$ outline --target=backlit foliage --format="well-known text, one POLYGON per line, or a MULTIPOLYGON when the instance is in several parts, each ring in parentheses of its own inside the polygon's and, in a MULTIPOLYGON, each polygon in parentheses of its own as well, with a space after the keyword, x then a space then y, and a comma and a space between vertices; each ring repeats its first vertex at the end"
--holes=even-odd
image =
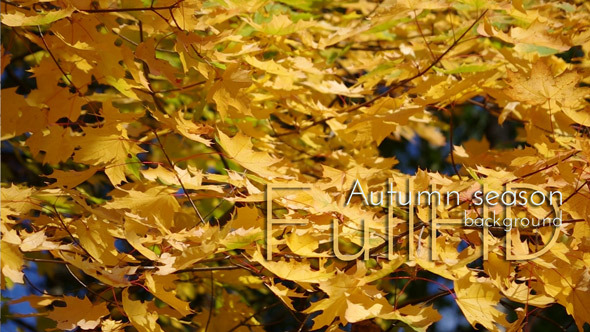
MULTIPOLYGON (((337 331, 341 329, 385 330, 393 326, 423 331, 442 318, 432 303, 442 297, 454 301, 471 326, 494 331, 516 331, 542 316, 546 307, 563 306, 581 332, 590 319, 590 105, 586 99, 590 94, 590 1, 392 0, 379 1, 267 0, 66 0, 46 1, 2 0, 2 69, 6 76, 17 68, 26 69, 18 84, 2 88, 2 145, 13 157, 2 166, 2 288, 31 283, 24 268, 35 263, 35 272, 53 279, 57 271, 66 271, 61 286, 22 298, 38 311, 38 328, 116 331, 237 331, 281 329, 337 331), (506 183, 525 183, 563 192, 562 219, 558 241, 545 255, 530 261, 505 261, 505 236, 511 236, 515 252, 533 252, 546 244, 554 228, 513 231, 490 229, 488 261, 482 261, 481 228, 442 227, 436 239, 437 257, 429 257, 430 218, 426 206, 416 208, 416 228, 407 230, 407 209, 397 208, 388 222, 386 207, 369 207, 356 200, 346 208, 343 203, 356 178, 369 190, 382 190, 390 178, 397 190, 405 191, 407 178, 418 191, 437 185, 440 191, 463 191, 460 208, 438 207, 437 215, 458 217, 471 208, 469 194, 485 185, 499 192, 506 183), (410 142, 418 137, 433 147, 448 147, 450 171, 421 169, 413 176, 402 173, 385 142, 410 142), (453 122, 467 107, 476 107, 500 124, 516 128, 512 145, 483 140, 452 143, 453 122), (337 220, 340 250, 353 255, 359 249, 363 219, 370 228, 370 260, 345 262, 333 258, 332 221, 337 220), (265 221, 266 217, 308 220, 307 225, 273 226, 273 260, 265 260, 265 221), (267 210, 265 188, 268 183, 311 186, 311 190, 281 190, 272 197, 272 211, 267 210), (436 290, 425 297, 412 296, 405 288, 417 282, 436 290), (387 259, 387 225, 393 225, 393 259, 387 259), (417 244, 415 261, 408 261, 408 240, 417 244), (273 311, 291 314, 274 317, 273 311)), ((550 211, 543 207, 528 212, 542 218, 550 211)))

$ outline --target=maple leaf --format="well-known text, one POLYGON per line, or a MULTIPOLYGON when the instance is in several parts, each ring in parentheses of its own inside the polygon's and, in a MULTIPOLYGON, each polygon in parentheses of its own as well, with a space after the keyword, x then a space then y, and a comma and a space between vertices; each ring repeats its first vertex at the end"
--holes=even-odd
POLYGON ((42 151, 46 153, 43 158, 43 163, 56 164, 67 159, 71 156, 75 149, 78 136, 68 128, 53 127, 45 133, 38 132, 28 139, 28 145, 32 153, 35 155, 42 151))
POLYGON ((126 180, 125 171, 127 168, 126 162, 130 157, 145 151, 129 140, 125 129, 118 126, 111 126, 103 128, 86 130, 86 135, 77 139, 75 144, 83 146, 75 153, 74 159, 79 162, 94 164, 104 164, 108 166, 104 169, 106 174, 114 185, 118 185, 122 182, 126 180))
POLYGON ((128 190, 120 189, 112 194, 120 198, 105 204, 105 208, 110 209, 123 209, 132 211, 137 214, 154 220, 157 219, 159 226, 164 233, 171 228, 174 222, 174 214, 180 205, 173 195, 174 191, 167 187, 161 186, 155 186, 144 190, 130 189, 128 190), (151 210, 144 210, 144 206, 151 206, 151 210))
POLYGON ((374 286, 366 284, 359 278, 364 275, 365 270, 361 268, 357 265, 357 272, 352 277, 346 273, 338 271, 333 278, 319 282, 319 287, 327 294, 328 298, 319 300, 311 305, 305 312, 310 313, 322 310, 322 313, 315 317, 313 329, 317 329, 331 324, 333 319, 337 318, 345 324, 358 322, 379 316, 393 309, 381 292, 374 286))
POLYGON ((298 31, 308 28, 315 25, 316 23, 312 21, 299 20, 295 23, 286 15, 273 15, 270 21, 263 24, 258 24, 252 20, 248 20, 248 23, 258 30, 270 35, 279 35, 279 36, 291 34, 298 31))
POLYGON ((264 232, 260 225, 265 222, 259 214, 257 209, 248 207, 243 207, 237 209, 234 217, 225 228, 227 233, 220 242, 228 249, 236 249, 250 246, 260 240, 264 239, 264 232))
POLYGON ((283 176, 282 174, 271 170, 270 166, 278 163, 281 160, 271 156, 267 153, 254 150, 252 143, 248 137, 240 133, 231 138, 220 131, 218 131, 219 139, 220 144, 227 153, 227 155, 243 167, 256 173, 264 177, 271 179, 276 177, 283 176))
POLYGON ((22 254, 18 249, 17 245, 7 243, 2 239, 1 250, 2 258, 1 265, 2 275, 8 278, 13 282, 20 283, 24 283, 24 274, 22 270, 24 264, 24 260, 22 254))
POLYGON ((206 125, 198 125, 190 121, 185 119, 181 113, 176 118, 176 128, 181 134, 190 139, 204 144, 207 146, 211 146, 212 142, 208 139, 203 137, 202 135, 211 134, 215 130, 211 127, 206 125))
POLYGON ((49 177, 58 180, 51 185, 51 187, 59 187, 74 188, 84 182, 90 178, 98 171, 98 167, 89 167, 88 169, 81 171, 65 171, 54 169, 52 173, 49 177))
POLYGON ((330 279, 334 276, 334 272, 323 269, 316 271, 313 270, 305 263, 281 261, 275 262, 266 260, 259 251, 255 251, 251 259, 259 263, 278 277, 288 280, 304 283, 316 283, 330 279))
MULTIPOLYGON (((542 314, 560 325, 570 314, 580 331, 589 321, 590 165, 588 63, 586 55, 590 52, 589 8, 584 2, 402 0, 335 2, 314 0, 242 1, 112 1, 3 2, 2 87, 1 289, 29 281, 71 291, 60 271, 65 267, 90 291, 85 298, 30 294, 6 303, 8 323, 18 318, 11 305, 28 302, 38 313, 56 321, 58 329, 165 331, 178 329, 206 331, 321 330, 376 331, 402 327, 426 332, 435 321, 449 319, 435 311, 444 295, 455 295, 459 311, 473 327, 511 331, 535 328, 542 314), (533 261, 506 261, 505 253, 528 254, 550 243, 553 227, 507 229, 496 226, 484 230, 457 224, 441 225, 431 234, 434 218, 451 219, 483 215, 473 196, 481 189, 499 191, 507 185, 532 185, 561 192, 559 236, 545 254, 533 261), (408 207, 388 202, 388 194, 397 204, 406 201, 406 190, 424 191, 457 192, 457 203, 408 207), (335 245, 347 254, 367 252, 369 261, 345 262, 334 254, 335 245), (348 200, 357 179, 367 196, 348 200), (272 259, 267 260, 260 251, 267 233, 272 259), (426 282, 445 288, 435 294, 429 286, 416 292, 426 282), (564 309, 539 312, 550 305, 564 309), (523 305, 514 309, 506 300, 523 305), (276 219, 268 230, 268 218, 276 219)), ((545 207, 514 207, 514 216, 544 218, 550 211, 545 207)), ((501 214, 499 203, 487 212, 501 214)))
POLYGON ((192 311, 189 306, 189 303, 181 300, 176 297, 176 292, 174 289, 170 290, 165 289, 167 285, 175 286, 174 281, 177 280, 177 277, 173 275, 161 276, 156 275, 146 274, 146 284, 149 290, 157 297, 172 307, 176 310, 183 316, 189 315, 192 311))
POLYGON ((158 317, 158 313, 149 310, 147 304, 140 301, 130 300, 128 288, 124 288, 122 295, 122 305, 132 325, 140 332, 163 332, 161 326, 157 323, 158 317))
POLYGON ((589 89, 576 87, 580 81, 580 76, 574 72, 565 72, 555 76, 547 60, 541 60, 534 63, 529 75, 507 71, 509 88, 504 92, 510 97, 518 101, 525 102, 531 105, 540 105, 553 112, 557 112, 562 110, 571 112, 580 106, 580 102, 584 96, 590 93, 589 89))
POLYGON ((497 291, 488 280, 475 278, 471 273, 469 273, 454 282, 455 286, 456 302, 468 321, 469 321, 474 328, 477 323, 482 325, 487 329, 493 331, 499 331, 497 324, 504 326, 507 324, 505 317, 496 307, 501 297, 497 291))
POLYGON ((95 305, 91 303, 88 298, 80 299, 76 297, 69 296, 65 296, 61 299, 67 304, 63 307, 56 307, 48 313, 47 317, 57 322, 57 328, 64 330, 71 330, 78 327, 84 330, 90 330, 96 328, 101 322, 101 318, 109 314, 109 310, 104 302, 95 305))
POLYGON ((27 16, 23 13, 19 11, 9 14, 3 13, 1 17, 3 24, 10 26, 35 26, 48 24, 66 17, 68 17, 75 11, 75 7, 67 7, 67 8, 35 15, 27 16))
POLYGON ((510 30, 509 34, 497 30, 486 21, 483 25, 478 28, 479 32, 484 35, 492 35, 505 41, 516 45, 514 49, 525 54, 532 52, 536 52, 542 56, 545 56, 562 52, 567 51, 571 46, 568 40, 562 35, 556 32, 552 27, 547 25, 547 22, 542 22, 537 18, 527 28, 515 27, 510 30))
POLYGON ((583 330, 585 324, 590 322, 590 301, 587 295, 590 291, 590 269, 586 268, 584 272, 575 285, 567 300, 569 301, 565 308, 573 315, 579 330, 583 330))
POLYGON ((435 309, 430 306, 423 306, 407 305, 400 309, 379 316, 380 318, 397 320, 402 321, 417 331, 426 331, 429 326, 433 323, 440 320, 442 317, 435 309))

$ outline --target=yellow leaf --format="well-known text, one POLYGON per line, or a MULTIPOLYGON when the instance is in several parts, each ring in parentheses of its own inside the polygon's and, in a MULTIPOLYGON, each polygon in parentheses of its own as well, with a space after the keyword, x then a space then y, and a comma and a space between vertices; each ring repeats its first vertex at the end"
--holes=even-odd
POLYGON ((507 71, 509 88, 504 92, 510 97, 517 101, 525 102, 531 105, 541 105, 545 108, 553 112, 557 112, 566 109, 574 110, 578 108, 584 96, 590 93, 590 89, 577 87, 581 77, 575 72, 565 72, 559 75, 554 76, 550 66, 544 58, 534 63, 529 75, 507 71))
POLYGON ((429 326, 435 322, 439 321, 442 317, 432 306, 408 305, 395 311, 381 315, 378 317, 385 319, 399 320, 410 326, 416 331, 425 332, 429 326))
POLYGON ((498 325, 507 326, 508 324, 503 313, 499 311, 496 307, 499 303, 501 296, 498 289, 494 288, 490 281, 483 278, 477 278, 469 273, 454 282, 454 288, 456 296, 456 302, 466 318, 474 328, 478 323, 482 325, 487 329, 491 331, 500 331, 498 325))
POLYGON ((68 296, 64 296, 63 301, 65 301, 66 305, 65 307, 54 307, 54 310, 48 313, 48 318, 49 318, 57 322, 57 328, 64 330, 71 330, 78 327, 84 330, 90 330, 96 328, 100 323, 102 318, 110 313, 104 301, 96 305, 92 304, 88 298, 80 299, 76 297, 68 296))
POLYGON ((118 78, 118 79, 111 76, 107 76, 105 79, 107 83, 111 85, 125 96, 132 99, 137 100, 141 100, 133 90, 134 87, 138 87, 130 84, 126 79, 122 78, 118 78))
POLYGON ((220 144, 226 152, 228 157, 234 160, 241 166, 262 176, 270 179, 283 176, 281 174, 272 170, 270 166, 274 165, 281 160, 270 156, 267 152, 254 151, 252 143, 248 137, 240 133, 231 138, 223 133, 222 131, 218 131, 219 139, 220 144))
POLYGON ((83 260, 82 256, 65 252, 66 251, 59 251, 59 257, 70 264, 78 268, 87 274, 108 285, 116 287, 125 287, 131 285, 128 275, 132 275, 137 271, 137 266, 132 266, 128 265, 121 267, 106 267, 101 264, 96 262, 83 260))
POLYGON ((584 324, 590 324, 590 296, 587 295, 590 294, 590 270, 587 266, 586 269, 572 289, 572 291, 567 299, 568 302, 566 306, 567 312, 573 315, 574 318, 579 331, 584 331, 584 324))
POLYGON ((182 316, 186 316, 193 312, 190 308, 188 302, 183 301, 176 296, 176 286, 174 282, 178 279, 176 275, 169 275, 163 276, 146 273, 145 275, 146 281, 146 285, 152 294, 178 311, 182 316))
MULTIPOLYGON (((10 244, 2 240, 0 247, 2 259, 1 260, 1 265, 2 273, 3 277, 7 277, 13 282, 22 284, 24 282, 22 268, 24 264, 23 254, 19 250, 18 245, 10 244)), ((4 285, 4 279, 2 279, 2 285, 4 285)))
POLYGON ((56 125, 45 132, 36 132, 26 141, 33 155, 37 155, 41 151, 46 152, 43 158, 43 162, 49 164, 56 164, 60 162, 69 159, 78 143, 79 136, 75 133, 72 132, 70 128, 62 128, 56 125))
POLYGON ((126 325, 127 327, 128 323, 124 323, 121 321, 117 321, 110 319, 104 319, 101 324, 101 331, 104 332, 116 332, 123 331, 126 325))
POLYGON ((127 131, 119 126, 113 126, 107 127, 86 129, 86 135, 77 139, 76 144, 82 147, 75 152, 74 161, 95 165, 100 164, 106 165, 105 172, 113 184, 117 185, 126 180, 125 175, 127 161, 130 157, 145 151, 138 146, 138 145, 130 140, 127 135, 127 131))
POLYGON ((21 12, 17 12, 10 14, 2 14, 1 16, 2 24, 13 27, 18 26, 30 26, 45 25, 69 16, 76 10, 72 7, 67 7, 67 8, 59 10, 48 12, 44 14, 40 14, 28 16, 21 12))
POLYGON ((157 312, 148 311, 147 303, 144 303, 140 301, 134 301, 130 299, 128 288, 124 288, 122 295, 123 308, 133 326, 140 332, 164 332, 157 322, 159 316, 157 312))
POLYGON ((276 35, 281 36, 289 34, 306 29, 310 27, 315 25, 317 23, 310 21, 306 21, 300 20, 295 23, 286 15, 280 14, 278 15, 273 15, 270 21, 263 24, 257 24, 252 20, 248 18, 247 21, 248 23, 258 30, 270 35, 276 35))
POLYGON ((320 281, 319 286, 329 297, 313 303, 310 307, 305 310, 306 313, 313 313, 321 310, 323 312, 314 318, 314 325, 312 329, 316 329, 331 324, 335 318, 339 319, 345 324, 358 322, 380 316, 393 309, 381 291, 372 285, 363 284, 360 279, 366 270, 358 268, 361 264, 357 264, 357 271, 353 276, 343 272, 339 272, 332 278, 320 281))
POLYGON ((136 214, 153 220, 157 219, 158 226, 164 234, 174 225, 174 213, 179 210, 180 206, 176 198, 172 195, 175 191, 169 187, 161 186, 153 186, 148 188, 135 188, 127 190, 121 189, 116 190, 111 194, 118 199, 107 202, 104 207, 108 209, 129 210, 136 214))
POLYGON ((49 177, 58 180, 49 187, 63 187, 71 189, 81 184, 93 176, 99 169, 98 167, 89 167, 88 169, 80 171, 65 171, 54 169, 52 174, 47 177, 49 177))
POLYGON ((302 262, 281 260, 277 262, 266 260, 259 251, 255 251, 252 257, 252 260, 261 264, 261 265, 280 278, 297 282, 310 283, 319 283, 317 282, 328 280, 334 276, 334 273, 326 270, 322 268, 318 271, 312 270, 308 263, 302 262))
POLYGON ((179 113, 179 115, 175 118, 176 122, 176 130, 186 137, 190 139, 204 144, 209 147, 212 143, 210 139, 202 137, 202 135, 206 135, 210 134, 215 130, 210 126, 202 124, 196 124, 192 121, 184 119, 183 115, 179 113))
POLYGON ((244 207, 238 207, 231 221, 226 226, 224 229, 226 232, 222 237, 220 244, 231 250, 238 248, 249 247, 253 245, 264 238, 264 232, 261 226, 266 222, 259 214, 256 208, 246 206, 244 207))

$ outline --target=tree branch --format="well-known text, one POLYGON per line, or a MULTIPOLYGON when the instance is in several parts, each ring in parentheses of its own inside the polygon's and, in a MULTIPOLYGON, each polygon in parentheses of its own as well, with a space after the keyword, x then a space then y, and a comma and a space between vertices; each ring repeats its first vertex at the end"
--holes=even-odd
MULTIPOLYGON (((430 65, 413 76, 391 85, 387 90, 368 100, 343 111, 342 113, 349 113, 357 110, 363 107, 368 106, 380 99, 388 95, 396 89, 412 81, 417 78, 422 76, 436 65, 451 51, 456 47, 467 34, 484 16, 488 12, 487 8, 458 38, 454 41, 452 45, 448 48, 440 55, 430 65)), ((309 125, 299 128, 297 131, 281 133, 276 135, 277 137, 299 133, 320 124, 322 124, 336 117, 334 116, 328 116, 330 117, 315 121, 309 125)))

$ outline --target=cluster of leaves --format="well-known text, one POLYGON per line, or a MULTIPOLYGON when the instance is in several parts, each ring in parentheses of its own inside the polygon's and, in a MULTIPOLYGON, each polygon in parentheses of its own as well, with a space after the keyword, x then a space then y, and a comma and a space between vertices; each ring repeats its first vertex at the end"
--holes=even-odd
MULTIPOLYGON (((63 329, 160 331, 164 330, 245 331, 272 328, 272 310, 282 306, 295 329, 336 331, 350 324, 376 330, 406 326, 422 332, 441 317, 431 303, 444 296, 452 297, 471 325, 494 331, 518 331, 534 317, 556 323, 542 315, 545 308, 562 305, 580 330, 590 321, 590 110, 588 101, 590 64, 590 3, 583 0, 570 2, 475 0, 322 1, 318 0, 58 0, 52 1, 2 0, 2 71, 14 84, 2 86, 2 147, 12 152, 2 166, 2 288, 30 282, 23 269, 36 263, 38 273, 51 275, 64 268, 83 291, 75 293, 68 284, 22 298, 38 310, 39 324, 63 329), (426 206, 416 208, 416 228, 407 229, 407 209, 395 209, 393 220, 387 220, 387 207, 368 207, 357 201, 345 207, 344 200, 357 177, 368 190, 383 190, 388 179, 402 192, 411 180, 415 190, 427 190, 430 184, 463 192, 460 208, 439 207, 437 214, 449 218, 474 208, 469 194, 484 185, 499 192, 506 183, 532 184, 564 193, 559 241, 543 257, 530 261, 506 261, 503 236, 511 236, 515 252, 530 253, 545 245, 554 229, 490 230, 488 261, 482 261, 481 229, 442 227, 436 239, 437 255, 430 260, 430 217, 426 206), (516 147, 496 148, 484 140, 453 146, 453 120, 469 104, 517 127, 516 147), (383 151, 383 141, 413 140, 417 136, 435 147, 449 145, 452 175, 420 170, 411 177, 396 169, 397 159, 383 151), (341 252, 355 253, 361 245, 362 220, 370 227, 370 261, 344 262, 334 258, 331 224, 336 221, 341 252), (308 220, 307 225, 274 225, 271 261, 264 258, 266 217, 308 220), (441 290, 420 299, 405 290, 420 281, 437 285, 441 290), (311 190, 280 190, 266 200, 265 185, 311 186, 311 190), (415 261, 408 261, 408 241, 418 243, 415 261), (392 226, 395 252, 387 253, 388 225, 392 226)), ((542 207, 523 211, 542 218, 549 212, 542 207)))

